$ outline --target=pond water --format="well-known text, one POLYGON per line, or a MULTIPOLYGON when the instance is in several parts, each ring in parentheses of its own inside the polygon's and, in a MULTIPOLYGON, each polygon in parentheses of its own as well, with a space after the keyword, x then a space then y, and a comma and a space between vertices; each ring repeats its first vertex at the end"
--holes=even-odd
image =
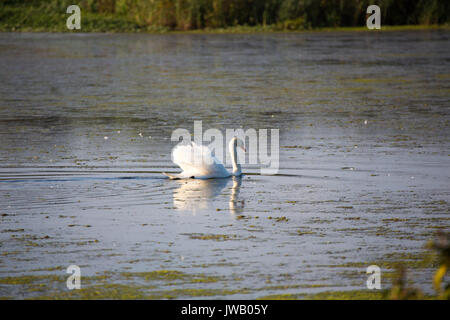
POLYGON ((397 32, 333 32, 236 35, 180 34, 92 34, 0 33, 0 296, 6 298, 201 298, 251 299, 276 295, 301 295, 334 290, 366 290, 366 268, 373 263, 381 268, 383 289, 390 286, 395 262, 406 263, 413 285, 431 293, 432 265, 420 262, 427 251, 424 246, 437 230, 449 230, 450 129, 450 47, 448 31, 397 32), (258 166, 244 164, 242 179, 170 181, 160 173, 180 171, 171 161, 171 133, 179 127, 193 132, 194 120, 201 120, 204 128, 279 129, 280 159, 278 175, 261 175, 258 166), (82 290, 68 291, 66 284, 68 265, 80 266, 82 290))

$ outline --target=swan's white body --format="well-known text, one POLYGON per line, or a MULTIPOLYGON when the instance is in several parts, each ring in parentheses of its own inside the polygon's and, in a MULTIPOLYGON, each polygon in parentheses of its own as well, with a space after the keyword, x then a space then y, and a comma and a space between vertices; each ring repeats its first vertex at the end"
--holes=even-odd
POLYGON ((213 156, 211 151, 207 146, 198 145, 193 142, 189 145, 180 145, 175 147, 172 152, 172 156, 173 162, 179 166, 183 171, 179 174, 172 174, 162 173, 172 179, 186 179, 191 178, 200 179, 223 178, 241 175, 241 167, 237 160, 237 147, 241 147, 245 151, 242 140, 238 139, 235 137, 229 142, 229 149, 231 156, 233 168, 232 172, 229 172, 219 160, 214 156, 213 156))

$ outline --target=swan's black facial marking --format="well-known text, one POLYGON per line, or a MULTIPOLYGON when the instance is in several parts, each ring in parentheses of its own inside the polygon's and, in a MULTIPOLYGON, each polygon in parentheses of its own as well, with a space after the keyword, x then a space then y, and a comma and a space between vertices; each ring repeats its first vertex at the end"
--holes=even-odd
POLYGON ((194 179, 195 179, 195 176, 192 176, 189 178, 194 179))

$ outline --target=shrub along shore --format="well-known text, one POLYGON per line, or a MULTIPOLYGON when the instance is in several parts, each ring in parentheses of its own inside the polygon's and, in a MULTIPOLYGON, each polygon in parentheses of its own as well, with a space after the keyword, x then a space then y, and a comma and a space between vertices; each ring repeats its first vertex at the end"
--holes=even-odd
POLYGON ((371 4, 378 4, 381 9, 381 22, 382 30, 450 29, 450 23, 446 13, 450 12, 450 2, 434 0, 421 0, 417 1, 401 0, 394 1, 386 0, 371 1, 361 0, 325 0, 321 1, 307 0, 146 0, 84 0, 80 1, 66 0, 5 0, 0 3, 0 31, 35 32, 172 32, 215 33, 242 33, 298 31, 331 31, 335 30, 352 31, 366 31, 366 8, 371 4), (66 21, 70 15, 65 11, 70 4, 79 4, 81 11, 81 30, 67 30, 66 21))

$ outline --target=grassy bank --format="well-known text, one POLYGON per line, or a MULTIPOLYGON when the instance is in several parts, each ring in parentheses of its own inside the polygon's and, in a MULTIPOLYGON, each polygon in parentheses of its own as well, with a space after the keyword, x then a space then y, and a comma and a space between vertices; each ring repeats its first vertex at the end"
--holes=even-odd
MULTIPOLYGON (((345 6, 339 1, 329 0, 320 2, 316 8, 317 1, 263 0, 257 4, 250 1, 218 0, 194 0, 190 1, 180 0, 133 1, 129 0, 107 0, 99 1, 87 0, 77 1, 5 0, 0 3, 0 31, 37 32, 160 32, 243 33, 301 31, 366 31, 365 22, 366 16, 365 12, 366 4, 358 1, 345 1, 345 6), (70 14, 66 13, 67 6, 74 3, 81 7, 81 30, 67 30, 66 21, 70 14), (265 4, 261 8, 260 3, 265 4)), ((380 0, 382 6, 382 30, 450 29, 447 17, 441 13, 445 8, 441 3, 431 0, 421 0, 414 6, 389 7, 380 0)), ((397 4, 405 1, 396 1, 397 4)))
POLYGON ((109 14, 103 14, 87 12, 87 13, 82 12, 81 19, 81 30, 69 30, 66 26, 66 21, 69 16, 63 7, 57 8, 31 3, 20 3, 18 4, 0 4, 0 31, 33 32, 127 32, 146 31, 148 28, 144 28, 125 16, 109 14))
POLYGON ((440 30, 450 30, 450 25, 402 25, 400 26, 384 26, 379 30, 370 30, 366 27, 343 27, 300 29, 293 30, 287 29, 281 29, 274 26, 241 26, 224 28, 210 29, 210 28, 188 31, 169 31, 172 33, 190 33, 195 34, 197 33, 202 34, 206 33, 217 34, 235 34, 258 33, 265 33, 288 32, 292 33, 299 32, 378 32, 401 31, 440 30))

